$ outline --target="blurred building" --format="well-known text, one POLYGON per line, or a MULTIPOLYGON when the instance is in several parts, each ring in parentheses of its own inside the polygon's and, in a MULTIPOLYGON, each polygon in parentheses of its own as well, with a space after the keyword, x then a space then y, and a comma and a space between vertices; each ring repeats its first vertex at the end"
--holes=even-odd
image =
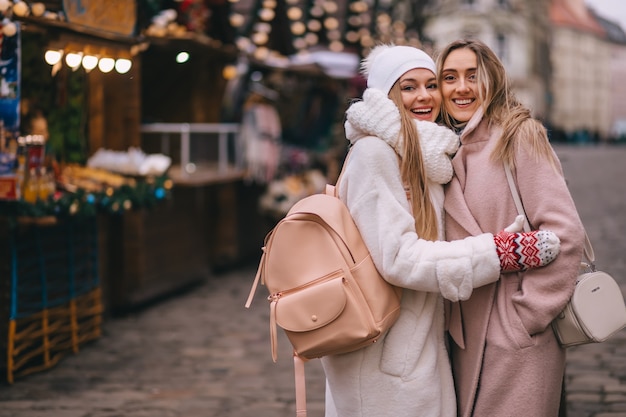
POLYGON ((488 44, 499 56, 506 68, 512 83, 521 101, 532 109, 537 117, 544 118, 548 112, 551 65, 549 52, 550 36, 550 23, 548 17, 549 3, 543 0, 518 1, 514 0, 431 0, 426 8, 427 22, 424 28, 424 34, 433 44, 435 52, 451 41, 461 38, 477 38, 488 44))
POLYGON ((626 34, 620 25, 601 16, 594 14, 597 20, 606 32, 607 39, 609 43, 609 52, 610 56, 609 67, 610 80, 609 109, 610 130, 608 139, 626 141, 626 83, 623 81, 626 80, 626 34))
POLYGON ((426 22, 422 32, 436 54, 439 48, 456 39, 468 37, 481 39, 495 51, 507 69, 512 85, 521 101, 531 108, 534 114, 548 124, 553 139, 580 142, 605 140, 626 134, 626 86, 622 81, 626 76, 626 36, 619 25, 592 12, 582 0, 459 0, 430 0, 424 10, 426 22))
POLYGON ((607 137, 610 129, 611 85, 610 45, 604 29, 582 0, 552 0, 550 11, 550 19, 553 25, 552 30, 551 59, 553 67, 552 82, 552 97, 550 119, 552 126, 562 129, 568 139, 578 142, 586 142, 601 137, 607 137))

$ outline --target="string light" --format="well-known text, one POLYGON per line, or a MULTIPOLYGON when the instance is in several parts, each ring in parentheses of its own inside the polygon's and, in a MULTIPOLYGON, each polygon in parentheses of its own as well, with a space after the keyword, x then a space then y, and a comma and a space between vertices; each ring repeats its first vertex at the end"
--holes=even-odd
POLYGON ((287 15, 290 20, 297 20, 301 19, 302 15, 302 11, 300 8, 296 7, 292 7, 287 11, 287 15))
POLYGON ((77 70, 82 65, 86 72, 89 72, 97 67, 101 72, 106 73, 111 72, 114 68, 120 74, 125 74, 132 68, 132 60, 127 58, 119 58, 115 59, 110 57, 98 57, 99 53, 93 53, 94 49, 87 47, 84 52, 80 51, 76 52, 72 51, 65 53, 64 49, 48 49, 44 54, 44 59, 46 63, 54 67, 58 65, 65 55, 65 62, 70 69, 77 70))
POLYGON ((32 15, 36 17, 40 17, 44 15, 46 10, 45 6, 43 3, 37 2, 39 3, 33 3, 31 7, 31 11, 32 15))
POLYGON ((15 35, 17 32, 17 25, 13 22, 12 22, 8 19, 4 18, 2 22, 2 34, 7 37, 11 37, 15 35))
POLYGON ((104 73, 108 73, 108 72, 112 71, 115 65, 115 60, 111 58, 106 57, 99 59, 98 66, 99 70, 104 73))
POLYGON ((230 22, 233 27, 237 28, 242 27, 245 21, 245 19, 241 14, 235 13, 230 16, 230 22))
POLYGON ((303 35, 304 34, 306 30, 306 26, 301 22, 296 22, 291 25, 291 30, 294 35, 299 36, 303 35))
POLYGON ((324 26, 328 31, 332 31, 337 29, 339 27, 339 23, 337 19, 333 17, 329 17, 324 20, 324 26))
POLYGON ((322 26, 321 22, 318 20, 310 20, 308 23, 307 28, 308 26, 309 31, 313 32, 317 32, 321 30, 322 26))
POLYGON ((90 55, 84 55, 82 59, 82 65, 84 69, 88 72, 92 70, 96 67, 98 63, 98 59, 96 56, 90 55))
POLYGON ((24 17, 28 15, 30 12, 30 10, 27 3, 23 1, 18 1, 13 5, 13 9, 12 10, 15 15, 20 17, 24 17))
POLYGON ((71 68, 75 70, 76 69, 81 65, 82 59, 82 53, 75 53, 71 52, 73 53, 68 53, 65 57, 65 61, 67 65, 71 68))
MULTIPOLYGON (((281 7, 278 7, 278 0, 256 0, 255 10, 244 12, 233 9, 228 18, 232 27, 236 29, 235 43, 240 52, 251 54, 257 59, 283 59, 282 54, 270 48, 270 40, 278 11, 290 20, 289 25, 292 35, 291 44, 298 54, 310 47, 318 48, 320 42, 326 42, 330 51, 342 51, 347 47, 358 47, 367 48, 377 42, 394 40, 400 44, 411 42, 415 34, 407 32, 406 24, 401 21, 396 21, 390 17, 393 7, 390 0, 349 0, 347 5, 336 0, 308 0, 305 7, 303 0, 282 0, 281 7), (376 25, 371 24, 376 18, 376 25)), ((99 51, 91 51, 87 48, 74 50, 64 46, 65 50, 54 50, 46 51, 45 60, 48 64, 60 68, 60 62, 63 57, 68 66, 75 70, 81 66, 88 72, 97 67, 106 74, 114 69, 121 74, 127 73, 132 68, 132 60, 125 57, 110 56, 99 51)), ((150 36, 180 36, 187 30, 176 23, 177 13, 173 9, 163 11, 154 17, 145 33, 150 36)), ((32 0, 0 0, 0 12, 6 15, 48 17, 50 13, 45 10, 45 3, 32 0)), ((7 37, 13 35, 15 23, 2 21, 2 34, 7 37)), ((178 55, 176 60, 179 64, 189 61, 189 54, 185 52, 178 55)), ((235 6, 239 4, 239 0, 227 0, 235 6)))
MULTIPOLYGON (((358 52, 369 49, 377 43, 390 42, 404 45, 415 41, 416 36, 403 19, 395 19, 391 17, 400 11, 393 0, 350 0, 346 3, 340 3, 336 0, 282 0, 280 9, 276 6, 277 0, 251 0, 256 5, 251 9, 248 1, 246 6, 236 0, 228 0, 242 6, 233 8, 229 16, 231 23, 238 32, 235 39, 239 51, 250 55, 257 60, 271 60, 275 63, 282 59, 289 59, 282 54, 300 55, 304 52, 327 48, 331 52, 342 52, 348 50, 358 52), (287 25, 291 33, 291 47, 296 51, 282 52, 272 49, 273 45, 269 40, 272 30, 276 30, 275 26, 277 17, 288 20, 287 25), (261 30, 257 25, 261 22, 270 25, 270 30, 261 30), (278 16, 279 12, 285 15, 278 16)), ((277 43, 281 46, 286 44, 277 43)))
POLYGON ((257 45, 262 45, 267 43, 269 39, 269 37, 267 33, 263 32, 258 32, 252 35, 252 41, 257 45))
POLYGON ((336 2, 332 1, 325 1, 323 4, 323 8, 326 13, 329 14, 333 14, 337 12, 338 8, 338 6, 336 2))
POLYGON ((11 5, 11 2, 8 0, 0 0, 0 11, 1 13, 5 13, 11 5))
POLYGON ((296 49, 300 50, 304 50, 308 45, 307 41, 303 38, 299 37, 293 41, 293 45, 296 49))
POLYGON ((266 21, 270 21, 274 19, 275 15, 275 14, 274 10, 273 10, 265 8, 259 11, 259 16, 262 20, 266 21))
POLYGON ((184 63, 188 61, 190 56, 188 52, 182 51, 184 52, 179 52, 176 57, 176 62, 180 64, 184 63))
POLYGON ((63 54, 63 51, 59 50, 47 50, 44 55, 45 62, 49 64, 50 65, 54 65, 58 63, 61 59, 63 54))
POLYGON ((123 58, 120 58, 115 61, 115 67, 116 71, 120 74, 124 74, 128 72, 131 68, 132 64, 131 60, 123 58))
POLYGON ((226 65, 222 71, 222 75, 225 80, 229 80, 234 79, 237 75, 237 69, 235 65, 226 65))

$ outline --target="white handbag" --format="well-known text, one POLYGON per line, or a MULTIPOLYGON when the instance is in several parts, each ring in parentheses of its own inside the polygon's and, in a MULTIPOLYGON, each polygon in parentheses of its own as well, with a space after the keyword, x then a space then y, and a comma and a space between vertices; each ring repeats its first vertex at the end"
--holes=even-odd
MULTIPOLYGON (((603 342, 626 326, 626 305, 620 288, 615 279, 605 272, 597 271, 595 265, 595 255, 590 240, 585 232, 585 239, 584 254, 580 272, 573 295, 566 307, 555 319, 552 323, 553 330, 562 347, 569 347, 583 344, 603 342)), ((508 182, 519 214, 524 215, 524 229, 530 232, 530 227, 509 166, 506 162, 504 166, 508 182)))

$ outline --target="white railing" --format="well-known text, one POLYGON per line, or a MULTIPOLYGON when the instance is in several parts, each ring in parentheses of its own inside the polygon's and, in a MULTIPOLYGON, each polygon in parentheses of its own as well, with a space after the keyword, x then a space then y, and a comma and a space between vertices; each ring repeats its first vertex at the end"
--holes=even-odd
POLYGON ((233 143, 235 167, 240 170, 242 166, 242 158, 238 141, 240 125, 233 123, 150 123, 141 125, 141 133, 161 133, 161 152, 164 154, 170 154, 170 134, 180 134, 180 163, 182 175, 187 175, 193 172, 193 164, 190 158, 190 141, 192 133, 205 134, 217 134, 218 146, 218 157, 217 166, 218 174, 226 173, 229 168, 228 140, 233 139, 233 143))

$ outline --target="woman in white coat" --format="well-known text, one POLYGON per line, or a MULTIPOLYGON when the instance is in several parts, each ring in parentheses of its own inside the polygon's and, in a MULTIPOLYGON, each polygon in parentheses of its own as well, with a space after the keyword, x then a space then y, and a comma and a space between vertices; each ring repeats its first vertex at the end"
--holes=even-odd
POLYGON ((550 263, 559 251, 559 240, 552 232, 525 234, 502 231, 496 235, 488 233, 453 242, 443 242, 443 184, 449 182, 453 174, 450 157, 458 148, 458 137, 448 129, 435 124, 442 99, 437 88, 435 63, 426 53, 414 47, 382 45, 373 49, 362 64, 368 87, 361 101, 353 103, 347 111, 346 135, 352 146, 338 187, 339 196, 347 205, 381 274, 388 282, 403 288, 400 317, 390 330, 375 344, 351 353, 323 357, 322 362, 327 379, 326 417, 456 417, 457 412, 453 381, 444 338, 444 315, 442 295, 453 301, 468 299, 474 288, 499 280, 502 264, 514 271, 550 263), (541 248, 539 258, 527 259, 516 250, 531 240, 541 248))

